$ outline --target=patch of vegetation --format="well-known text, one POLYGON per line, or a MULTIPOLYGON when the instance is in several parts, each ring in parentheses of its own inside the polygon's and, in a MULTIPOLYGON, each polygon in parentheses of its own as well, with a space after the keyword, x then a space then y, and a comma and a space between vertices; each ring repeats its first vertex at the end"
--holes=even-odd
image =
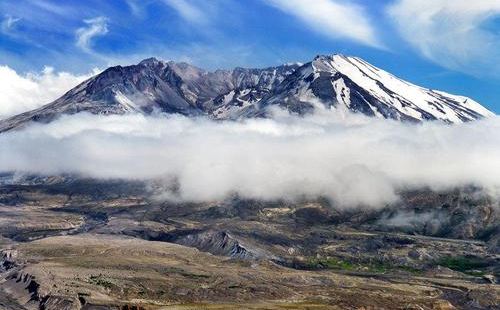
POLYGON ((310 258, 304 262, 303 263, 303 267, 306 269, 326 269, 347 270, 354 270, 356 266, 349 262, 337 259, 338 258, 310 258))
POLYGON ((479 270, 471 270, 463 272, 465 273, 472 276, 481 277, 485 275, 486 273, 485 271, 479 270))
POLYGON ((108 289, 111 289, 114 285, 112 282, 107 279, 101 274, 99 275, 91 275, 89 279, 89 283, 101 286, 108 289))
POLYGON ((449 256, 441 258, 437 262, 437 264, 459 272, 471 272, 475 269, 479 269, 487 267, 489 264, 483 260, 475 257, 468 257, 460 256, 454 257, 449 256))
POLYGON ((422 270, 408 266, 393 265, 381 262, 355 263, 344 260, 329 257, 327 258, 319 258, 311 257, 304 261, 297 261, 293 262, 293 268, 310 270, 327 269, 333 270, 354 271, 362 271, 376 273, 383 273, 391 271, 402 271, 414 274, 421 274, 422 270))
POLYGON ((196 279, 206 279, 210 278, 210 275, 201 274, 197 274, 188 272, 183 272, 179 274, 187 278, 196 279))
POLYGON ((424 272, 420 269, 414 268, 415 267, 405 266, 399 266, 396 268, 402 271, 405 271, 409 273, 416 274, 421 274, 424 272))
POLYGON ((210 278, 210 275, 194 273, 189 272, 181 268, 175 267, 163 267, 155 270, 165 274, 178 274, 182 276, 187 278, 198 279, 205 279, 210 278))
POLYGON ((377 263, 373 263, 375 264, 370 264, 364 267, 367 268, 369 272, 382 273, 384 273, 391 269, 387 264, 377 263))

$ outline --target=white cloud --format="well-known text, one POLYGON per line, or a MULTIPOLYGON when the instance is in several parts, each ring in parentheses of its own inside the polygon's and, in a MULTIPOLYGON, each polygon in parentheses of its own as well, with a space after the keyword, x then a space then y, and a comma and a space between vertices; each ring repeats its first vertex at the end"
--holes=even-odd
POLYGON ((163 0, 165 4, 166 4, 175 10, 182 18, 191 23, 202 23, 206 22, 206 16, 200 8, 186 0, 163 0))
POLYGON ((18 23, 21 19, 22 18, 17 18, 10 16, 6 16, 2 22, 0 24, 0 29, 2 33, 9 34, 10 30, 14 28, 16 23, 18 23))
POLYGON ((131 12, 134 16, 138 17, 142 17, 144 13, 144 11, 141 5, 141 2, 136 0, 125 0, 125 1, 131 12))
POLYGON ((21 75, 7 66, 0 66, 0 119, 4 118, 30 110, 37 108, 54 100, 61 96, 67 91, 89 77, 90 75, 82 75, 78 76, 64 72, 54 72, 53 68, 47 67, 40 73, 29 73, 25 75, 21 75))
POLYGON ((100 36, 104 35, 108 33, 108 18, 100 16, 102 17, 98 17, 91 19, 87 19, 83 21, 88 26, 77 29, 76 34, 77 41, 76 45, 86 52, 91 52, 92 39, 96 37, 96 36, 100 36))
POLYGON ((159 179, 169 180, 177 178, 180 189, 178 193, 168 193, 177 199, 199 201, 218 200, 236 192, 246 198, 269 199, 325 196, 346 207, 360 204, 375 207, 380 207, 397 199, 398 189, 428 186, 437 190, 476 183, 496 194, 500 186, 500 117, 495 117, 477 122, 450 126, 439 123, 429 123, 414 125, 330 111, 322 111, 317 114, 301 118, 287 115, 278 115, 273 119, 254 119, 241 122, 215 122, 204 119, 191 119, 178 116, 150 117, 139 115, 109 116, 95 116, 84 114, 64 117, 47 125, 34 125, 22 131, 0 134, 0 145, 9 145, 0 149, 0 171, 36 172, 45 174, 74 173, 100 178, 159 179))
POLYGON ((399 0, 388 7, 388 11, 402 37, 427 58, 443 66, 468 73, 486 75, 492 74, 499 75, 500 71, 500 33, 496 30, 487 26, 488 22, 500 16, 500 1, 494 0, 399 0))
POLYGON ((382 44, 375 35, 375 30, 363 7, 355 4, 344 1, 332 0, 318 0, 314 1, 294 0, 263 0, 267 3, 287 13, 297 17, 316 31, 333 38, 346 38, 371 46, 381 48, 382 44))

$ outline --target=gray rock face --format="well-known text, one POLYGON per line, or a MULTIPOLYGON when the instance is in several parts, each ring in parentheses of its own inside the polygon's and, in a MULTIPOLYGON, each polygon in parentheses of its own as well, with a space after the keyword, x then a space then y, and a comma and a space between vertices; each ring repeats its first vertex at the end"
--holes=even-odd
POLYGON ((188 116, 206 116, 216 119, 234 119, 265 116, 269 107, 277 105, 299 114, 309 113, 318 104, 328 107, 344 107, 349 110, 371 116, 407 121, 439 120, 454 124, 494 115, 478 103, 468 98, 422 88, 402 80, 357 58, 338 55, 328 56, 318 56, 312 61, 302 65, 296 64, 258 69, 236 68, 232 70, 218 70, 210 72, 185 63, 166 62, 152 58, 144 60, 137 65, 112 67, 72 89, 55 101, 35 110, 18 115, 0 122, 0 132, 23 127, 31 121, 47 123, 63 114, 74 114, 80 112, 87 112, 95 114, 156 113, 177 113, 188 116))
POLYGON ((215 255, 227 256, 232 258, 253 260, 256 259, 276 259, 274 256, 264 250, 240 240, 234 236, 224 231, 207 230, 172 238, 172 241, 178 244, 197 248, 202 251, 211 253, 215 255))

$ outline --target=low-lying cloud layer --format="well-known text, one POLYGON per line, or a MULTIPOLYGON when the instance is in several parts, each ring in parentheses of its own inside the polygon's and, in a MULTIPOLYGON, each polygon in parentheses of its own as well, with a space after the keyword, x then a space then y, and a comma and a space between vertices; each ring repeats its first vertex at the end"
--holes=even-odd
POLYGON ((220 199, 235 193, 248 198, 266 199, 311 197, 324 196, 345 207, 360 205, 378 207, 396 200, 399 189, 427 186, 438 189, 474 184, 496 192, 500 187, 500 118, 496 117, 476 122, 454 126, 437 123, 414 125, 365 117, 337 111, 321 111, 313 115, 302 118, 278 112, 274 119, 254 119, 241 122, 215 122, 204 119, 191 119, 179 116, 146 117, 141 115, 109 116, 96 116, 85 114, 64 117, 48 125, 34 125, 22 131, 0 134, 0 171, 14 171, 46 174, 73 173, 102 178, 150 179, 177 180, 180 189, 170 196, 180 200, 203 201, 220 199))

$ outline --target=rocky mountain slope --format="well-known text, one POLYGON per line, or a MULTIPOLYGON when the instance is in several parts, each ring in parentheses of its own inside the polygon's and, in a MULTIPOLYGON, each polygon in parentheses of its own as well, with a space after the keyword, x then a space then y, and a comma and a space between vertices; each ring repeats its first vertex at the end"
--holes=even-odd
POLYGON ((317 56, 312 62, 259 69, 236 68, 232 70, 218 70, 209 72, 185 63, 165 62, 150 57, 136 65, 111 67, 74 88, 55 101, 35 110, 21 114, 0 122, 0 132, 22 127, 32 121, 49 122, 62 114, 72 114, 85 111, 93 114, 156 113, 178 113, 189 116, 206 116, 216 119, 234 119, 266 115, 268 107, 278 105, 300 114, 313 110, 315 104, 322 104, 328 107, 342 106, 352 111, 372 116, 407 121, 439 120, 455 124, 494 115, 472 99, 423 88, 404 81, 358 58, 339 55, 328 56, 317 56))
POLYGON ((348 57, 340 55, 318 56, 311 62, 304 65, 299 68, 273 91, 273 95, 263 100, 259 110, 264 106, 278 104, 300 113, 312 109, 311 102, 318 101, 328 106, 343 106, 352 111, 361 113, 371 116, 408 121, 439 120, 451 123, 457 123, 474 120, 492 115, 492 113, 470 98, 462 97, 420 87, 400 79, 376 67, 357 57, 348 57))

